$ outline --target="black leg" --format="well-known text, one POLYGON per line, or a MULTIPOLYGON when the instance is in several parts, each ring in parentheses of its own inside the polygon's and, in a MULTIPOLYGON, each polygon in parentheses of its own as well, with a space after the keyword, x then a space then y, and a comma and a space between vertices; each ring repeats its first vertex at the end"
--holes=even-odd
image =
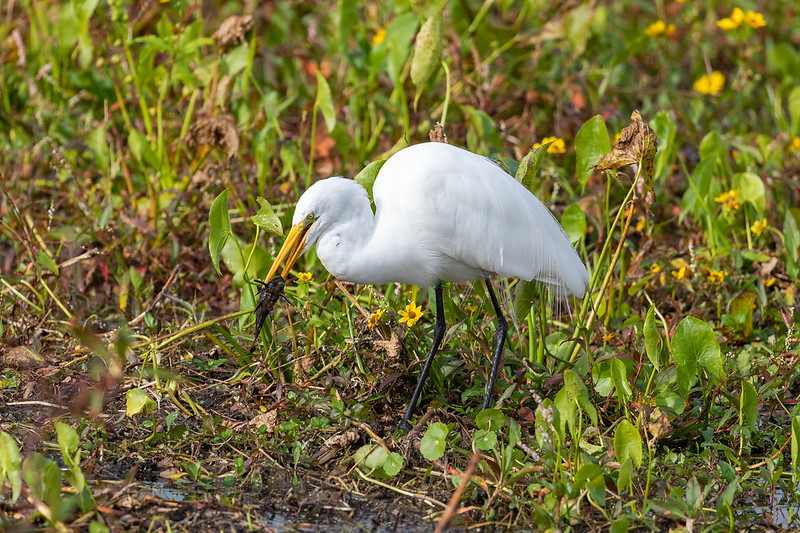
POLYGON ((507 323, 492 287, 491 282, 488 276, 484 276, 486 287, 498 319, 498 323, 493 342, 493 358, 491 370, 488 378, 486 392, 481 410, 489 408, 489 406, 502 354, 508 326, 507 323))
POLYGON ((421 394, 425 382, 429 372, 436 352, 443 338, 446 329, 446 325, 444 315, 441 280, 437 280, 435 286, 436 308, 436 321, 434 329, 433 342, 425 364, 421 373, 415 390, 398 429, 412 429, 409 422, 421 394))

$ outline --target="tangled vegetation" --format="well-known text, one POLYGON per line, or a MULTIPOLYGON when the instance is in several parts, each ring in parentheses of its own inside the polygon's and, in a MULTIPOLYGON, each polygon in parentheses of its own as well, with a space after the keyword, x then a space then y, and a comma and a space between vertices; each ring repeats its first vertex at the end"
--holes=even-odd
POLYGON ((285 2, 14 0, 3 3, 0 31, 0 528, 161 531, 215 529, 226 523, 236 530, 429 529, 675 531, 800 529, 800 348, 796 320, 800 245, 800 15, 794 2, 590 1, 492 0, 285 2), (276 304, 259 337, 252 335, 258 284, 270 267, 298 197, 314 180, 342 173, 370 187, 381 162, 403 146, 424 142, 439 121, 449 142, 496 159, 554 210, 590 270, 593 285, 583 301, 553 302, 529 284, 507 279, 500 293, 512 315, 495 407, 480 412, 495 316, 480 284, 445 289, 446 335, 409 435, 395 432, 428 348, 434 319, 427 287, 358 287, 331 279, 312 252, 301 258, 276 304))

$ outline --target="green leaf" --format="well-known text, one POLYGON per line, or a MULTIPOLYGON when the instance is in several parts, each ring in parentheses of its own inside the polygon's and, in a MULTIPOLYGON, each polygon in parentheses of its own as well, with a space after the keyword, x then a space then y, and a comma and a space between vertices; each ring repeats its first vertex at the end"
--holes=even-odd
POLYGON ((36 255, 36 264, 43 268, 48 270, 57 275, 59 274, 59 270, 57 264, 44 250, 38 249, 36 255))
POLYGON ((366 456, 362 464, 366 469, 368 473, 371 473, 382 469, 387 458, 388 458, 389 452, 384 447, 379 446, 373 447, 372 451, 366 456))
POLYGON ((515 286, 514 291, 514 301, 513 303, 516 317, 521 322, 527 318, 535 301, 543 302, 544 290, 542 284, 535 281, 527 281, 519 280, 515 286))
MULTIPOLYGON (((385 46, 387 51, 386 64, 387 73, 394 87, 401 87, 403 81, 400 77, 405 62, 411 50, 410 45, 419 24, 419 19, 410 11, 396 17, 387 28, 385 40, 380 46, 385 46)), ((373 52, 375 52, 376 57, 380 58, 378 46, 373 52)))
POLYGON ((440 64, 442 51, 442 10, 435 10, 422 26, 419 31, 416 38, 413 58, 411 64, 410 74, 412 81, 418 90, 418 94, 425 82, 431 74, 440 64))
POLYGON ((684 396, 695 383, 698 376, 698 367, 703 367, 713 378, 718 379, 722 374, 722 360, 719 344, 711 327, 703 321, 694 317, 688 316, 681 321, 677 328, 672 341, 673 358, 675 362, 677 371, 677 382, 680 396, 684 396))
POLYGON ((148 410, 156 408, 156 403, 144 390, 136 388, 137 389, 129 389, 126 393, 126 413, 128 417, 132 417, 148 410))
POLYGON ((737 173, 732 176, 733 189, 739 189, 739 200, 750 203, 755 209, 759 217, 765 216, 766 210, 766 201, 764 184, 761 178, 756 174, 749 172, 737 173))
POLYGON ((378 160, 370 163, 355 176, 355 181, 363 187, 365 188, 369 196, 370 200, 372 200, 372 191, 374 183, 382 166, 385 162, 385 160, 378 160))
POLYGON ((614 388, 611 371, 611 361, 609 360, 598 361, 598 362, 592 366, 592 372, 593 386, 596 393, 604 397, 608 397, 612 392, 614 388))
POLYGON ((505 416, 499 409, 490 408, 481 411, 476 417, 476 424, 478 428, 493 431, 499 430, 503 425, 505 421, 505 416))
POLYGON ((278 217, 273 210, 270 204, 263 197, 257 197, 256 199, 260 206, 258 212, 249 219, 257 226, 265 230, 280 236, 283 235, 282 225, 278 217))
POLYGON ((596 115, 584 123, 576 135, 574 144, 576 153, 576 177, 582 188, 585 187, 593 171, 590 167, 595 164, 607 153, 611 151, 611 146, 606 125, 601 115, 596 115))
POLYGON ((644 322, 643 333, 645 341, 645 346, 647 357, 657 371, 660 367, 660 355, 663 343, 661 336, 655 322, 655 306, 651 305, 644 322))
POLYGON ((754 386, 750 382, 744 381, 742 383, 739 409, 740 417, 740 421, 743 421, 752 432, 758 420, 758 395, 754 386))
POLYGON ((420 451, 425 458, 430 461, 438 460, 444 453, 447 438, 449 431, 446 425, 440 422, 431 423, 420 442, 420 451))
POLYGON ((390 477, 393 477, 398 474, 404 465, 404 461, 402 455, 396 452, 390 452, 383 463, 383 470, 386 475, 390 477))
POLYGON ((602 469, 599 465, 593 464, 585 464, 578 472, 575 477, 575 485, 577 489, 587 488, 590 496, 599 505, 604 506, 606 498, 606 487, 605 480, 602 469))
POLYGON ((660 140, 655 159, 654 176, 654 180, 663 181, 667 176, 668 171, 677 154, 677 148, 675 143, 675 139, 677 128, 676 124, 670 112, 663 110, 658 112, 650 123, 658 139, 660 140))
POLYGON ((695 512, 699 510, 703 502, 703 492, 695 476, 692 476, 689 480, 686 489, 685 499, 691 511, 695 512))
POLYGON ((60 502, 61 482, 61 472, 57 464, 53 461, 44 457, 39 452, 34 452, 25 459, 22 468, 22 472, 27 486, 36 498, 46 503, 50 508, 51 513, 55 514, 58 513, 58 503, 60 502), (51 505, 56 502, 55 506, 51 505))
POLYGON ((617 485, 620 490, 626 488, 631 489, 631 483, 633 476, 633 467, 631 458, 627 458, 622 462, 618 471, 617 485))
POLYGON ((564 211, 561 218, 561 224, 572 244, 576 244, 582 240, 586 234, 587 226, 586 217, 583 211, 579 205, 574 203, 567 206, 564 211))
POLYGON ((128 145, 132 154, 139 163, 144 167, 148 167, 152 170, 160 170, 160 165, 156 155, 144 134, 135 129, 131 129, 128 138, 128 145))
POLYGON ((796 416, 793 416, 791 422, 791 450, 790 450, 794 484, 800 482, 800 415, 796 416))
POLYGON ((789 94, 787 106, 791 120, 790 131, 790 137, 797 137, 800 133, 800 85, 793 87, 793 89, 789 94))
POLYGON ((0 488, 6 478, 11 486, 12 492, 11 502, 16 502, 20 495, 22 484, 22 478, 21 459, 19 447, 13 437, 9 434, 5 432, 0 432, 0 488))
POLYGON ((317 88, 315 106, 322 114, 324 118, 328 132, 332 132, 336 125, 336 115, 332 100, 331 90, 329 84, 322 74, 320 70, 317 70, 317 88))
POLYGON ((211 256, 212 263, 219 275, 221 275, 219 264, 220 257, 228 239, 232 234, 228 210, 228 188, 218 195, 213 202, 209 214, 209 224, 210 228, 209 243, 209 252, 211 256))
POLYGON ((565 384, 568 394, 572 394, 578 404, 589 416, 593 424, 597 427, 597 411, 591 401, 587 387, 576 373, 570 369, 566 369, 563 374, 565 384))
POLYGON ((540 145, 528 153, 521 161, 515 175, 515 179, 527 188, 533 192, 534 179, 538 173, 540 167, 546 156, 548 147, 553 143, 551 142, 544 145, 540 145))
POLYGON ((69 461, 73 454, 80 444, 80 439, 76 431, 70 426, 63 423, 57 422, 54 424, 56 431, 58 444, 65 461, 69 461))
POLYGON ((627 377, 627 370, 625 364, 621 359, 614 357, 611 361, 611 375, 618 398, 620 402, 628 401, 631 397, 632 392, 627 377))
POLYGON ((743 291, 736 296, 730 303, 729 310, 734 319, 736 325, 741 331, 742 340, 749 340, 753 332, 754 327, 753 322, 753 314, 756 307, 756 293, 752 291, 743 291))
POLYGON ((472 440, 476 448, 483 451, 492 450, 497 444, 497 436, 494 431, 483 429, 479 429, 475 431, 472 440))
POLYGON ((627 420, 622 420, 616 428, 614 438, 614 443, 615 453, 618 461, 622 463, 626 460, 630 459, 637 468, 641 466, 643 453, 642 450, 642 442, 640 434, 637 428, 627 420))

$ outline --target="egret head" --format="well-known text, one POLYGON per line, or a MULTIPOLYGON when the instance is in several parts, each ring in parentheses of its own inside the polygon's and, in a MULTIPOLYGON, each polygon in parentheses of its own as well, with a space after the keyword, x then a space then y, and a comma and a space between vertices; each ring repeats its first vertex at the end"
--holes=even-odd
POLYGON ((364 189, 353 180, 340 177, 333 177, 315 182, 299 199, 293 216, 292 225, 285 242, 277 256, 266 279, 272 279, 283 260, 288 259, 281 274, 285 278, 299 257, 314 244, 323 232, 341 217, 353 211, 356 203, 369 202, 364 189))

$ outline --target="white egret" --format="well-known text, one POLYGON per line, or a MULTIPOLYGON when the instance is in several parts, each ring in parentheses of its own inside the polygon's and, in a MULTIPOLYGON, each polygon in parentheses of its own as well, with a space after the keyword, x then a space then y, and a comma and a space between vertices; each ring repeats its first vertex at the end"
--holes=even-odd
POLYGON ((442 297, 442 281, 465 282, 483 278, 498 320, 493 346, 493 359, 482 408, 488 408, 502 353, 508 324, 490 282, 490 275, 540 281, 560 296, 583 295, 588 285, 588 272, 560 225, 548 209, 526 188, 490 159, 447 144, 431 142, 408 147, 391 156, 381 168, 374 183, 373 196, 376 209, 373 213, 366 190, 353 180, 335 177, 316 182, 301 197, 296 206, 290 231, 267 277, 271 280, 284 259, 288 259, 282 274, 284 278, 301 254, 316 242, 318 258, 329 272, 340 280, 364 284, 404 283, 435 287, 436 313, 433 343, 400 427, 407 428, 435 355, 446 329, 442 297))

